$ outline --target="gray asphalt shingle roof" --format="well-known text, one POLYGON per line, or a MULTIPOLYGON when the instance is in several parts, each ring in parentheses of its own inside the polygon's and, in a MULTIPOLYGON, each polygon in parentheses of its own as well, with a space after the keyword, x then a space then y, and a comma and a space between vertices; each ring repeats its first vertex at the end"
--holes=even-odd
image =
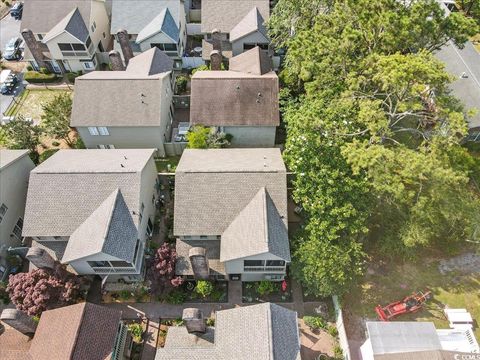
POLYGON ((138 233, 129 210, 122 195, 120 189, 116 189, 105 200, 72 234, 69 239, 64 255, 62 259, 62 263, 68 263, 89 256, 101 253, 110 255, 126 262, 133 263, 135 249, 138 233))
POLYGON ((151 49, 134 57, 129 64, 126 71, 94 71, 76 78, 71 121, 71 127, 84 126, 123 126, 127 127, 144 126, 160 126, 162 119, 162 109, 170 106, 169 96, 164 91, 165 82, 170 83, 170 72, 173 67, 173 61, 158 49, 151 49))
POLYGON ((35 33, 46 34, 66 17, 77 7, 82 18, 88 25, 90 21, 91 7, 91 0, 44 0, 40 1, 36 0, 25 0, 22 18, 21 29, 30 29, 35 33))
MULTIPOLYGON (((269 303, 254 305, 216 312, 216 317, 214 333, 214 346, 201 340, 197 343, 191 339, 185 342, 171 340, 172 346, 168 346, 158 349, 155 360, 178 360, 182 359, 201 360, 229 360, 233 359, 240 360, 300 360, 300 350, 299 337, 296 313, 278 305, 269 303)), ((186 336, 196 336, 180 331, 176 331, 168 334, 166 344, 169 344, 169 336, 177 336, 184 340, 186 336)))
POLYGON ((261 188, 266 188, 280 216, 286 221, 287 213, 286 171, 279 149, 267 148, 260 149, 218 149, 202 150, 186 149, 183 154, 176 171, 174 232, 175 236, 186 235, 221 235, 238 215, 251 201, 261 188))
POLYGON ((178 27, 168 8, 164 8, 158 16, 156 17, 142 29, 139 33, 137 37, 136 42, 138 44, 159 33, 162 32, 172 39, 175 43, 178 42, 180 36, 178 27))
POLYGON ((265 38, 265 40, 268 40, 268 34, 267 30, 265 26, 265 21, 257 7, 254 7, 230 32, 230 41, 234 42, 235 41, 254 32, 259 31, 265 38))
POLYGON ((118 30, 123 29, 127 30, 131 34, 138 34, 149 24, 167 7, 177 27, 179 27, 180 10, 184 6, 182 1, 178 0, 138 0, 134 1, 130 0, 113 0, 112 5, 112 13, 111 30, 112 34, 117 33, 118 30))
POLYGON ((288 233, 286 223, 286 219, 282 219, 265 187, 262 187, 249 203, 237 216, 227 228, 221 238, 221 243, 220 260, 223 262, 255 255, 270 253, 288 262, 291 260, 290 255, 288 233))
POLYGON ((78 8, 77 7, 63 19, 46 34, 42 40, 45 43, 51 40, 65 31, 67 32, 82 42, 86 42, 89 35, 89 32, 82 17, 78 8))
POLYGON ((14 150, 0 149, 0 170, 4 169, 5 168, 19 159, 29 154, 29 150, 14 150))
MULTIPOLYGON (((23 236, 70 236, 117 188, 121 189, 124 200, 130 212, 138 212, 140 207, 139 198, 143 170, 153 155, 154 149, 117 149, 113 150, 61 150, 31 171, 24 219, 23 236)), ((135 215, 133 220, 137 225, 138 219, 135 215)))

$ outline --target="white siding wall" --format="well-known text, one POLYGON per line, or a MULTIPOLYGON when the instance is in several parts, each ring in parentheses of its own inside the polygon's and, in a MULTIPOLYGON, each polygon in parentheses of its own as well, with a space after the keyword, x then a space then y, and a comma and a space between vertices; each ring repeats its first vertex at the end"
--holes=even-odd
POLYGON ((91 38, 92 42, 96 50, 98 45, 101 40, 104 50, 107 51, 110 40, 110 22, 104 1, 94 0, 92 2, 90 22, 87 26, 90 33, 91 38), (92 33, 91 26, 95 22, 96 26, 96 30, 92 33), (104 38, 103 33, 106 33, 104 38))
POLYGON ((233 127, 224 127, 224 132, 233 136, 232 143, 232 147, 273 147, 275 144, 275 139, 276 127, 272 126, 259 127, 241 126, 235 126, 233 127))
POLYGON ((257 255, 240 259, 233 260, 225 262, 225 269, 227 274, 242 274, 242 281, 258 281, 265 280, 265 274, 274 274, 285 275, 285 272, 244 272, 244 260, 283 260, 270 253, 264 253, 266 254, 257 255))
POLYGON ((233 56, 239 55, 240 54, 244 52, 243 48, 244 44, 254 44, 258 43, 267 44, 269 43, 268 39, 266 39, 264 35, 257 31, 242 38, 241 38, 234 42, 232 42, 232 50, 233 56))
POLYGON ((0 171, 0 207, 3 202, 8 209, 0 224, 0 265, 5 266, 5 261, 6 251, 9 246, 21 246, 21 241, 15 237, 11 237, 12 231, 19 218, 23 218, 25 209, 27 190, 30 171, 35 167, 28 155, 27 155, 11 164, 0 171))

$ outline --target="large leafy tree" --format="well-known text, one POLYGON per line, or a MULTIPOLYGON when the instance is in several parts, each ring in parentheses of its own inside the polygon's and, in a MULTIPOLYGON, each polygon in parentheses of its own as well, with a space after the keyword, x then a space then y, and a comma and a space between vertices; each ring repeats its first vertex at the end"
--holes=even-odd
POLYGON ((480 24, 480 0, 457 0, 456 3, 457 7, 467 16, 471 17, 474 19, 480 24))
POLYGON ((6 147, 10 149, 25 149, 30 150, 30 155, 33 161, 37 164, 39 158, 38 151, 38 147, 40 144, 40 136, 42 131, 39 127, 28 121, 27 122, 23 116, 19 115, 14 119, 1 127, 2 137, 4 140, 6 147))
POLYGON ((75 146, 70 136, 72 129, 70 126, 70 122, 72 106, 72 99, 70 93, 61 93, 53 98, 50 102, 42 106, 43 111, 42 120, 42 126, 47 134, 58 140, 64 140, 70 148, 75 146))
POLYGON ((13 304, 20 310, 32 316, 39 316, 43 311, 71 304, 75 302, 79 298, 81 282, 79 278, 65 270, 64 266, 57 264, 53 270, 47 269, 38 269, 25 273, 19 273, 14 275, 10 275, 8 285, 6 289, 13 304))
POLYGON ((478 212, 478 196, 469 185, 472 161, 459 144, 466 131, 465 118, 467 113, 447 91, 450 78, 430 53, 452 40, 460 46, 476 29, 476 24, 459 13, 446 17, 435 0, 416 0, 412 1, 382 0, 373 2, 365 0, 313 1, 307 6, 320 6, 322 11, 288 19, 282 11, 286 9, 298 9, 296 0, 280 0, 270 23, 270 31, 277 44, 289 48, 281 77, 287 89, 282 102, 283 114, 287 125, 286 162, 296 175, 294 197, 305 208, 306 224, 293 243, 293 274, 306 286, 307 291, 321 295, 344 292, 361 271, 366 258, 365 249, 384 247, 395 255, 415 247, 462 240, 472 231, 478 212), (290 26, 294 29, 288 37, 280 36, 290 26), (367 229, 374 230, 374 234, 367 234, 367 229))

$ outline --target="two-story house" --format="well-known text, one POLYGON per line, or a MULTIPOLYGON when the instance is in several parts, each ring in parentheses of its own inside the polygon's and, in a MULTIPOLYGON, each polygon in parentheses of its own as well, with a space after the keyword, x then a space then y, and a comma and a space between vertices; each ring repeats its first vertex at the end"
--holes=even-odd
POLYGON ((122 315, 121 311, 90 303, 84 302, 55 309, 44 311, 41 315, 39 320, 35 321, 26 314, 16 309, 4 309, 0 316, 0 323, 3 329, 0 333, 0 359, 5 360, 105 360, 128 360, 131 354, 132 340, 126 324, 121 320, 122 315))
POLYGON ((271 62, 267 54, 257 47, 230 59, 230 66, 228 71, 197 71, 192 77, 191 86, 190 125, 200 124, 205 126, 214 127, 216 131, 221 131, 233 136, 231 143, 232 147, 273 147, 275 143, 276 129, 280 122, 279 117, 279 84, 278 77, 271 67, 271 62))
POLYGON ((185 150, 176 170, 174 215, 174 234, 177 238, 176 243, 177 259, 176 274, 186 278, 223 279, 250 281, 257 281, 266 279, 280 281, 286 274, 286 265, 291 262, 288 235, 286 169, 279 149, 219 149, 201 150, 189 149, 185 150))
POLYGON ((134 56, 155 46, 173 58, 175 69, 181 69, 182 65, 182 56, 185 48, 186 40, 186 16, 184 0, 139 0, 135 1, 127 0, 112 0, 112 11, 111 32, 115 37, 115 49, 121 52, 123 38, 118 34, 119 30, 125 30, 128 35, 128 43, 131 48, 134 56))
POLYGON ((23 236, 32 238, 32 248, 39 248, 38 252, 30 251, 27 256, 34 266, 43 267, 37 264, 48 263, 41 257, 48 255, 55 260, 68 265, 67 269, 80 275, 98 275, 110 282, 121 280, 131 282, 143 279, 145 269, 144 254, 146 240, 152 233, 158 187, 155 164, 153 159, 154 149, 128 150, 61 150, 44 162, 31 172, 24 221, 23 236), (37 256, 41 262, 36 262, 37 256))
POLYGON ((102 62, 109 63, 104 53, 111 47, 110 23, 104 0, 25 0, 21 27, 26 46, 24 57, 36 71, 41 67, 45 67, 56 73, 63 73, 71 71, 91 71, 97 69, 102 62))
POLYGON ((31 170, 35 167, 29 156, 29 150, 2 150, 0 152, 0 281, 4 280, 8 273, 7 251, 9 247, 21 246, 23 222, 29 175, 31 170))
POLYGON ((224 57, 229 58, 257 46, 264 50, 269 51, 269 40, 265 24, 268 20, 270 15, 270 4, 269 0, 240 0, 236 1, 224 0, 203 0, 201 4, 201 30, 204 35, 204 39, 202 43, 202 56, 204 60, 209 60, 210 54, 212 50, 219 50, 219 46, 224 57))
POLYGON ((172 102, 174 81, 172 70, 173 60, 157 48, 153 48, 131 59, 126 71, 97 71, 91 72, 76 79, 71 121, 71 126, 76 128, 84 143, 87 148, 111 149, 116 148, 156 148, 158 156, 165 156, 164 143, 169 139, 173 120, 173 106, 172 102))

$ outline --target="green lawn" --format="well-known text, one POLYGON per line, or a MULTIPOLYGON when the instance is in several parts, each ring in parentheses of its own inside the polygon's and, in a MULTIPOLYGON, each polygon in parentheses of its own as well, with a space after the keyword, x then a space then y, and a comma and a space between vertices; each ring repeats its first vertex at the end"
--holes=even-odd
POLYGON ((344 299, 345 307, 356 315, 364 318, 373 319, 377 317, 374 309, 377 304, 386 305, 394 301, 400 300, 404 297, 416 291, 428 289, 433 292, 434 297, 421 311, 414 314, 400 316, 397 320, 408 321, 433 321, 438 328, 448 328, 448 322, 443 314, 442 309, 445 305, 451 308, 466 308, 476 321, 475 335, 480 341, 480 330, 478 326, 480 322, 480 273, 473 274, 454 272, 443 275, 438 270, 438 261, 434 260, 430 261, 424 259, 424 263, 414 264, 385 264, 381 270, 376 270, 374 274, 366 275, 363 281, 359 282, 357 288, 351 291, 344 299))
POLYGON ((178 164, 180 160, 180 156, 171 156, 173 157, 161 158, 157 158, 155 161, 158 173, 159 172, 174 172, 174 170, 178 164))
POLYGON ((11 107, 6 111, 6 116, 21 115, 27 118, 31 118, 35 120, 40 120, 43 113, 42 106, 53 100, 55 96, 60 94, 63 92, 67 92, 73 94, 73 92, 69 90, 54 90, 43 89, 39 90, 26 90, 16 99, 16 103, 13 103, 11 107))

